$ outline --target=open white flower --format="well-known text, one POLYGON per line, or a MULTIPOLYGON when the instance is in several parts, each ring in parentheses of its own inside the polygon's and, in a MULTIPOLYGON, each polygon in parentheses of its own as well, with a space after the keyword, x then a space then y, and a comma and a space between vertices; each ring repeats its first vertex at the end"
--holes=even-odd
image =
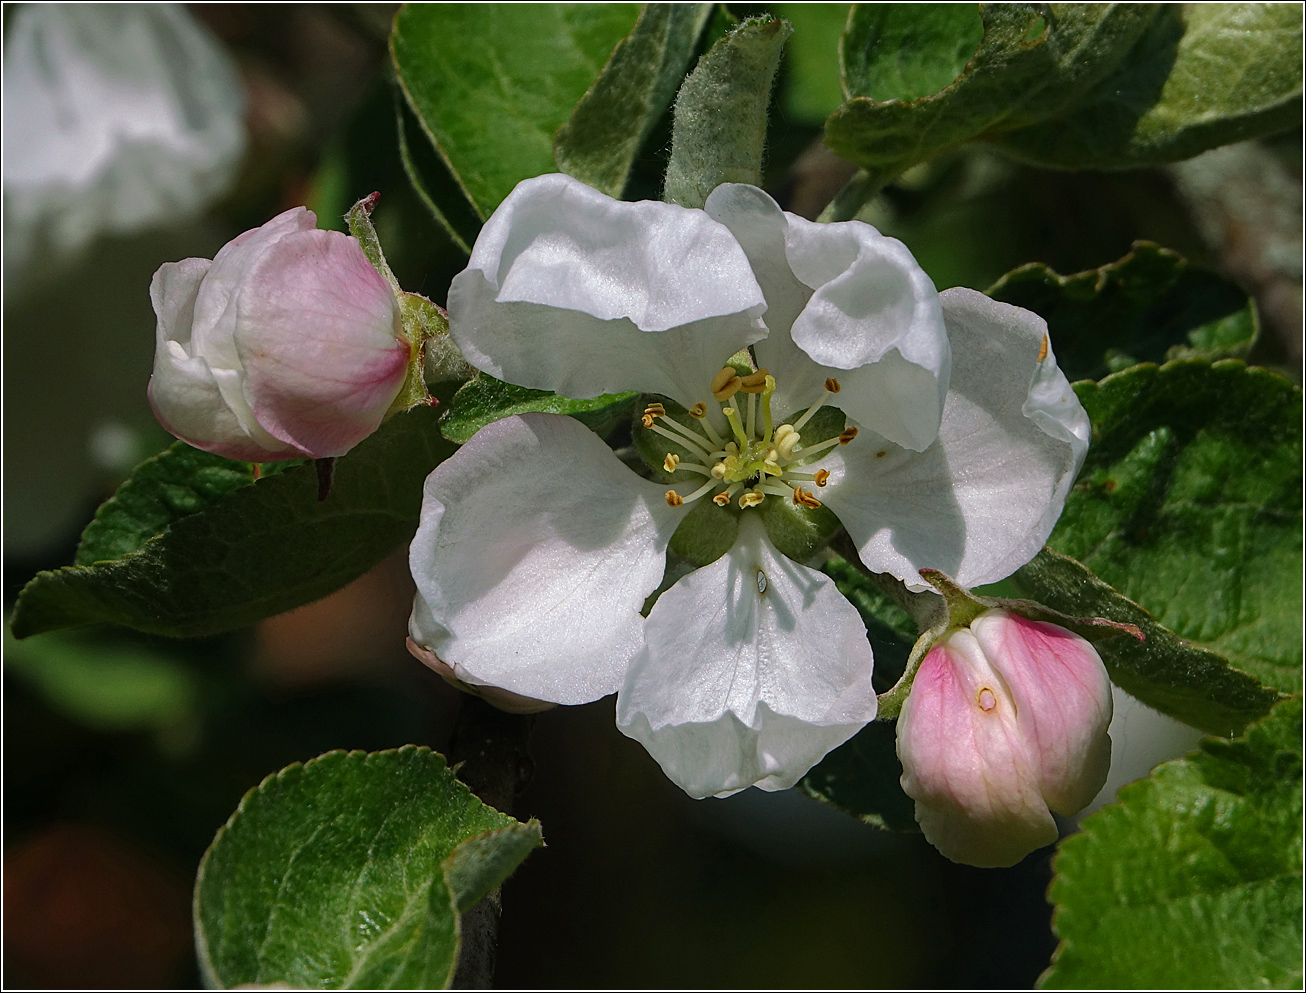
POLYGON ((934 566, 982 583, 1032 556, 1051 528, 1086 445, 1086 420, 1053 360, 1041 320, 965 290, 939 296, 904 247, 864 224, 818 225, 785 214, 754 187, 722 186, 701 212, 654 202, 619 203, 561 175, 522 183, 485 225, 468 265, 449 290, 451 333, 472 365, 511 382, 581 398, 630 389, 660 395, 645 408, 641 430, 664 442, 671 488, 635 475, 590 431, 569 418, 534 413, 492 423, 430 475, 410 561, 418 591, 409 631, 416 646, 444 661, 461 681, 558 703, 581 704, 618 690, 618 724, 647 747, 669 776, 693 796, 790 787, 819 759, 876 716, 871 654, 863 623, 829 578, 784 554, 804 552, 789 526, 818 530, 829 505, 857 541, 867 566, 924 586, 916 570, 934 566), (664 579, 667 547, 692 510, 696 530, 717 530, 721 554, 663 592, 645 619, 640 610, 664 579), (750 344, 759 370, 726 362, 750 344), (831 427, 823 405, 848 415, 831 427))

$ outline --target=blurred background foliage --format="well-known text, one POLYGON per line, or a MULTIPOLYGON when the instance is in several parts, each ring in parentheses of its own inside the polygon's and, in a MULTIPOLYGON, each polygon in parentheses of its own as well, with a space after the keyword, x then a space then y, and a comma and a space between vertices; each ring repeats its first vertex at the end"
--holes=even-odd
MULTIPOLYGON (((161 987, 196 985, 189 916, 189 890, 200 855, 246 791, 275 769, 334 748, 381 749, 411 742, 444 748, 458 708, 458 695, 403 649, 412 585, 402 552, 333 596, 233 635, 179 642, 104 628, 5 641, 5 982, 20 986, 161 987)), ((664 778, 644 750, 615 731, 611 700, 542 714, 533 733, 534 774, 514 813, 543 821, 548 848, 532 856, 506 886, 496 985, 507 987, 1019 987, 1032 985, 1051 954, 1048 849, 1010 870, 976 870, 947 862, 919 836, 876 832, 795 792, 692 802, 664 778)), ((395 5, 225 4, 190 8, 235 60, 248 98, 245 164, 230 191, 200 217, 131 235, 99 239, 76 259, 43 259, 21 283, 5 283, 4 521, 6 610, 32 574, 70 562, 80 531, 134 464, 171 441, 154 421, 145 398, 154 344, 148 281, 161 262, 211 254, 232 236, 302 202, 337 229, 354 199, 381 190, 374 220, 400 283, 439 302, 465 259, 410 186, 399 153, 398 101, 385 45, 395 5)), ((1164 168, 1115 173, 1039 171, 972 147, 910 170, 869 207, 871 220, 906 243, 938 285, 984 287, 1028 261, 1068 274, 1117 261, 1137 239, 1153 240, 1235 280, 1257 301, 1265 328, 1250 360, 1296 372, 1301 359, 1301 130, 1164 168)), ((787 209, 814 218, 854 171, 821 145, 822 121, 840 102, 836 49, 848 5, 729 5, 739 17, 769 9, 796 24, 773 99, 765 183, 787 209)), ((636 194, 656 198, 671 133, 665 120, 645 145, 635 176, 636 194)), ((1194 740, 1181 731, 1166 745, 1176 754, 1194 740)))

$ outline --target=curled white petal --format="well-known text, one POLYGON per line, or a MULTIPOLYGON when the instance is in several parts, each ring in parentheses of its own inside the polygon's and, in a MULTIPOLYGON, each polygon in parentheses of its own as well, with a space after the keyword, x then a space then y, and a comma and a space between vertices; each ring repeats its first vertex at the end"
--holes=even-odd
POLYGON ((771 790, 789 788, 826 754, 875 717, 877 703, 871 680, 873 657, 860 616, 825 575, 789 560, 774 549, 756 515, 744 514, 737 541, 728 554, 681 579, 657 600, 646 625, 646 646, 633 663, 618 698, 618 727, 645 745, 669 777, 693 797, 727 794, 752 785, 771 790))
POLYGON ((666 544, 685 510, 668 507, 662 487, 638 478, 590 431, 571 418, 547 414, 527 414, 504 419, 482 428, 460 451, 440 465, 426 480, 421 522, 410 550, 410 564, 418 592, 409 632, 416 644, 433 652, 466 684, 497 686, 534 699, 565 704, 585 703, 618 690, 629 662, 643 645, 641 606, 664 576, 666 544))
POLYGON ((1088 421, 1082 407, 1055 365, 1043 321, 1030 311, 996 302, 973 290, 951 289, 941 295, 955 363, 937 442, 922 453, 910 452, 867 432, 820 463, 832 473, 822 498, 853 536, 864 564, 874 571, 891 573, 916 589, 925 589, 917 570, 927 567, 941 570, 968 588, 1004 578, 1035 556, 1052 531, 1087 449, 1088 421))
POLYGON ((706 398, 707 382, 730 355, 766 334, 759 319, 766 305, 744 254, 728 230, 702 212, 651 201, 630 203, 614 200, 568 176, 546 175, 522 182, 497 209, 479 235, 467 269, 455 277, 448 294, 451 334, 470 364, 508 382, 579 398, 632 389, 664 394, 688 406, 706 398))
POLYGON ((767 194, 752 186, 726 183, 712 192, 704 208, 729 228, 743 247, 766 296, 768 338, 756 345, 758 361, 776 377, 777 389, 773 402, 783 417, 819 398, 826 377, 837 377, 843 389, 835 403, 855 421, 907 448, 923 451, 937 436, 952 361, 936 288, 903 245, 862 222, 819 224, 783 212, 767 194))

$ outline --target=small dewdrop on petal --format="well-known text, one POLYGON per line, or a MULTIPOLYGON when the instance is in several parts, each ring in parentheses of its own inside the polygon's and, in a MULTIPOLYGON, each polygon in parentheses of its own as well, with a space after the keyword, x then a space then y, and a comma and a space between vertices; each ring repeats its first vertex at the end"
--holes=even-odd
POLYGON ((674 508, 684 505, 684 498, 674 489, 668 489, 665 494, 665 499, 668 505, 674 508))

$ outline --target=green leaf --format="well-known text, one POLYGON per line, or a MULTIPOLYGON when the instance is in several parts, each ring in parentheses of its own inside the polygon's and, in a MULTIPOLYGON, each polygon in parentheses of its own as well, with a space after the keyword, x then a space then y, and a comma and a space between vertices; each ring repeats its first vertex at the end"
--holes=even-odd
POLYGON ((1302 704, 1294 699, 1280 704, 1269 717, 1235 742, 1207 739, 1192 756, 1159 766, 1149 778, 1121 789, 1119 800, 1084 820, 1081 831, 1063 843, 1054 863, 1056 875, 1048 893, 1055 906, 1053 925, 1062 942, 1040 984, 1049 988, 1300 989, 1302 985, 1302 704))
POLYGON ((194 722, 200 688, 192 671, 173 658, 139 645, 114 642, 101 632, 55 633, 19 642, 6 628, 4 635, 4 672, 16 676, 37 690, 54 709, 90 728, 107 731, 154 730, 168 732, 194 722))
POLYGON ((445 878, 460 913, 467 911, 507 878, 532 850, 542 843, 541 829, 536 821, 525 824, 515 823, 470 838, 460 844, 444 862, 445 878))
POLYGON ((959 77, 979 48, 986 32, 978 4, 920 4, 855 4, 841 39, 840 50, 842 54, 840 80, 846 97, 864 96, 879 102, 893 100, 909 102, 938 93, 959 77))
POLYGON ((692 208, 701 208, 710 192, 723 182, 760 184, 770 90, 783 48, 793 29, 785 21, 761 18, 746 20, 715 44, 704 56, 681 87, 675 103, 672 147, 667 169, 663 200, 692 208))
POLYGON ((400 749, 374 753, 336 751, 283 769, 249 792, 210 846, 199 868, 194 899, 196 942, 202 972, 209 986, 225 988, 245 983, 285 983, 291 988, 446 988, 452 979, 459 945, 459 911, 505 877, 541 839, 538 823, 521 824, 480 802, 448 769, 442 756, 411 744, 400 749), (469 860, 494 869, 467 872, 469 860), (471 843, 475 859, 459 850, 471 843))
POLYGON ((446 439, 462 444, 488 423, 516 414, 531 412, 545 412, 572 416, 602 436, 608 435, 620 424, 629 420, 634 402, 641 395, 637 392, 605 394, 589 399, 575 400, 549 392, 530 389, 502 382, 485 374, 465 384, 454 397, 440 423, 440 428, 446 439))
POLYGON ((460 188, 454 175, 423 132, 421 122, 396 85, 395 100, 396 131, 400 161, 412 187, 418 198, 462 253, 468 255, 482 225, 482 219, 460 188))
POLYGON ((1108 265, 1063 277, 1042 263, 1031 263, 1006 274, 986 292, 992 298, 1034 311, 1046 320, 1058 364, 1071 380, 1100 377, 1142 361, 1160 362, 1170 358, 1243 358, 1257 337, 1258 325, 1254 305, 1237 286, 1214 274, 1191 266, 1181 255, 1148 242, 1136 242, 1128 255, 1108 265))
POLYGON ((641 7, 636 4, 574 4, 407 4, 399 11, 391 37, 391 52, 400 85, 421 126, 481 218, 487 218, 519 181, 555 170, 552 139, 599 74, 615 45, 630 32, 641 7))
POLYGON ((1142 643, 1127 635, 1102 640, 1095 645, 1113 681, 1131 695, 1154 708, 1209 733, 1231 735, 1268 713, 1280 694, 1261 685, 1257 679, 1233 666, 1222 655, 1179 638, 1139 605, 1107 585, 1076 560, 1046 549, 1014 575, 1017 584, 1027 595, 1053 609, 1069 615, 1104 618, 1137 626, 1146 637, 1142 643))
POLYGON ((75 557, 76 565, 88 566, 97 562, 115 560, 137 551, 149 540, 179 520, 220 503, 236 491, 253 483, 257 477, 255 466, 201 451, 179 441, 161 453, 141 463, 110 499, 101 505, 92 521, 83 532, 75 557))
POLYGON ((1130 50, 1157 12, 1144 4, 980 4, 982 36, 974 49, 973 7, 957 5, 863 4, 855 7, 841 45, 844 87, 850 99, 827 121, 826 142, 832 150, 869 171, 875 188, 910 166, 962 142, 1054 117, 1068 108, 1108 74, 1130 50))
POLYGON ((902 768, 896 753, 896 721, 873 721, 840 747, 831 752, 800 781, 799 787, 809 795, 842 809, 874 827, 898 831, 917 831, 913 802, 902 790, 900 783, 902 768))
POLYGON ((1267 685, 1290 693, 1301 689, 1302 462, 1300 389, 1276 374, 1231 360, 1212 364, 1196 361, 1137 366, 1096 383, 1079 383, 1076 388, 1093 424, 1093 440, 1084 467, 1048 544, 1084 563, 1099 577, 1153 613, 1158 621, 1192 644, 1214 651, 1267 685))
MULTIPOLYGON (((112 548, 129 549, 114 559, 39 573, 21 592, 12 620, 13 633, 20 638, 57 628, 105 621, 152 633, 184 637, 208 634, 248 624, 322 597, 353 580, 412 537, 419 517, 423 479, 453 449, 438 433, 435 409, 423 407, 395 417, 336 464, 330 497, 319 503, 315 468, 309 463, 225 492, 221 500, 191 500, 200 488, 168 477, 155 480, 157 467, 147 463, 122 489, 132 488, 130 506, 148 508, 138 518, 116 511, 103 513, 112 548)), ((96 536, 94 548, 105 547, 96 536)))
POLYGON ((1076 111, 1061 119, 1003 135, 997 144, 1006 151, 1037 165, 1080 168, 1136 167, 1189 158, 1216 146, 1269 134, 1301 123, 1302 65, 1302 10, 1291 4, 1191 3, 1166 5, 1115 72, 1101 81, 1076 111))
POLYGON ((615 198, 621 197, 636 156, 683 81, 697 43, 716 6, 710 3, 688 4, 654 3, 646 5, 630 34, 616 46, 598 78, 582 98, 555 137, 553 147, 558 169, 615 198))
POLYGON ((791 117, 817 124, 822 123, 843 101, 838 53, 840 40, 848 19, 851 5, 844 3, 779 3, 770 6, 776 15, 789 21, 794 28, 794 34, 788 45, 786 62, 787 84, 784 94, 786 112, 791 117))

